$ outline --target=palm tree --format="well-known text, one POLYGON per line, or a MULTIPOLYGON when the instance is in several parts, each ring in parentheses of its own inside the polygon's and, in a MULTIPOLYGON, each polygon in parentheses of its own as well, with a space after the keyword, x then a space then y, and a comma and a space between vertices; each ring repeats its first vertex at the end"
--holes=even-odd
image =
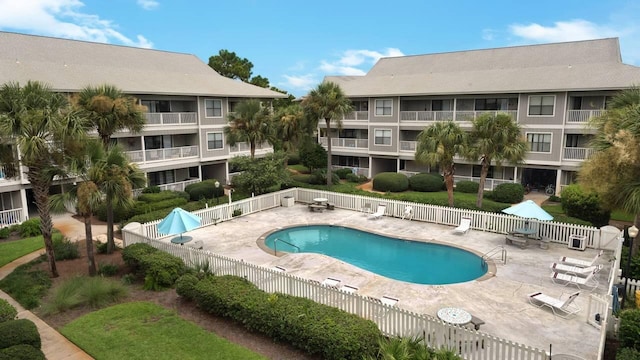
POLYGON ((473 161, 480 161, 481 167, 480 181, 477 195, 476 206, 482 208, 483 195, 486 178, 492 162, 494 160, 497 166, 501 166, 503 161, 507 161, 513 164, 519 164, 523 161, 527 151, 527 144, 521 134, 521 130, 517 123, 508 115, 504 113, 498 113, 497 115, 489 114, 484 114, 473 120, 473 129, 469 136, 469 145, 467 149, 467 158, 473 161))
POLYGON ((279 110, 277 112, 274 116, 274 121, 276 128, 276 132, 277 138, 281 145, 281 149, 287 153, 291 152, 298 148, 306 134, 304 113, 302 107, 297 102, 279 110))
POLYGON ((459 153, 464 153, 466 146, 466 134, 459 126, 452 121, 438 122, 426 128, 418 135, 416 151, 415 157, 416 161, 432 166, 439 166, 443 173, 444 179, 448 194, 448 202, 449 206, 454 207, 454 202, 453 191, 455 167, 454 160, 454 156, 459 153))
MULTIPOLYGON (((635 86, 618 93, 609 103, 609 108, 601 116, 590 119, 590 126, 596 129, 596 134, 590 144, 596 151, 582 166, 579 173, 579 182, 585 187, 596 192, 605 203, 605 207, 612 209, 621 208, 630 213, 635 214, 634 224, 640 228, 640 172, 640 119, 640 88, 635 86)), ((631 250, 632 256, 637 255, 640 247, 640 241, 635 241, 631 250)))
POLYGON ((351 100, 347 98, 340 86, 332 82, 323 82, 310 92, 304 99, 301 104, 307 114, 314 122, 324 118, 326 126, 327 150, 327 186, 331 186, 332 182, 332 172, 331 163, 332 159, 331 134, 331 120, 336 122, 338 129, 342 127, 341 119, 348 113, 354 110, 351 100))
POLYGON ((255 158, 255 152, 257 144, 261 144, 266 141, 273 142, 274 139, 270 113, 269 109, 262 106, 261 102, 256 99, 250 99, 240 102, 236 107, 235 112, 229 114, 228 119, 229 125, 224 128, 225 137, 229 145, 233 146, 240 142, 248 142, 250 146, 250 155, 251 159, 255 158))
MULTIPOLYGON (((89 127, 97 130, 99 138, 101 139, 104 149, 107 150, 111 142, 111 136, 116 132, 126 129, 133 133, 137 133, 141 131, 146 122, 144 115, 146 108, 138 104, 135 98, 125 94, 115 86, 104 84, 96 87, 92 86, 88 86, 81 90, 81 92, 72 98, 74 105, 78 112, 89 121, 89 127)), ((112 203, 108 201, 106 202, 107 222, 107 238, 109 253, 113 250, 114 217, 112 203)))
MULTIPOLYGON (((0 141, 7 141, 16 146, 21 157, 19 165, 17 157, 5 164, 14 169, 22 165, 27 167, 27 177, 32 187, 41 223, 41 228, 50 270, 52 277, 58 277, 52 239, 52 222, 50 210, 50 187, 55 177, 66 177, 66 162, 71 154, 86 135, 85 126, 81 118, 74 116, 74 113, 67 111, 67 101, 64 95, 52 92, 48 86, 38 82, 29 81, 23 88, 17 83, 8 83, 0 86, 0 141)), ((2 156, 3 162, 12 157, 2 156)))

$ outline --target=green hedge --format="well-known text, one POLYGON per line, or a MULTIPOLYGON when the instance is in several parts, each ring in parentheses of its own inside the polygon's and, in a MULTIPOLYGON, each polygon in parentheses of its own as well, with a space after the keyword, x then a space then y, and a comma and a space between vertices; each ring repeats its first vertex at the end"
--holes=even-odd
MULTIPOLYGON (((215 179, 209 179, 201 182, 188 185, 184 190, 189 194, 192 201, 196 201, 202 199, 210 199, 216 197, 215 179)), ((218 189, 217 197, 224 195, 224 188, 222 183, 220 181, 220 185, 218 189)))
POLYGON ((353 173, 351 169, 347 168, 339 168, 341 169, 337 169, 335 172, 341 180, 342 179, 346 179, 348 174, 352 174, 353 173))
POLYGON ((462 193, 477 193, 479 188, 479 183, 471 181, 460 181, 456 183, 456 185, 455 190, 462 193))
MULTIPOLYGON (((118 223, 131 217, 130 209, 126 208, 122 206, 113 206, 114 222, 118 223)), ((102 202, 98 207, 95 213, 99 220, 103 221, 107 221, 107 217, 106 204, 102 202)))
POLYGON ((409 186, 409 181, 406 175, 400 173, 394 172, 384 172, 376 175, 373 180, 373 189, 378 191, 387 192, 387 191, 394 192, 402 192, 408 190, 409 186))
POLYGON ((524 196, 524 188, 521 184, 513 183, 503 183, 496 186, 492 193, 492 197, 494 201, 505 203, 518 203, 522 201, 524 196))
POLYGON ((561 199, 562 208, 568 216, 575 217, 589 222, 598 227, 608 225, 611 216, 611 212, 602 208, 598 195, 595 193, 584 191, 577 183, 566 187, 562 190, 561 199))
POLYGON ((636 360, 640 359, 640 351, 637 350, 632 348, 620 348, 616 354, 615 360, 636 360))
POLYGON ((411 189, 415 191, 424 192, 437 192, 441 191, 444 185, 444 181, 442 177, 437 174, 425 173, 421 173, 413 176, 409 178, 409 184, 411 189))
POLYGON ((61 233, 53 233, 52 237, 55 259, 56 261, 69 260, 80 258, 78 244, 77 242, 72 242, 68 239, 64 237, 61 233))
POLYGON ((19 226, 19 230, 21 237, 25 238, 26 237, 32 237, 37 236, 42 234, 40 226, 40 218, 33 218, 22 222, 19 226))
POLYGON ((17 310, 7 301, 3 299, 0 299, 0 323, 11 320, 15 320, 15 319, 17 315, 17 310))
POLYGON ((175 198, 154 202, 137 202, 133 207, 130 212, 131 216, 134 216, 152 212, 163 209, 167 209, 167 208, 171 210, 177 207, 181 207, 189 202, 183 198, 175 197, 175 198))
POLYGON ((618 337, 622 347, 631 348, 638 350, 640 350, 640 329, 640 309, 628 309, 621 312, 619 317, 620 321, 618 333, 618 337))
POLYGON ((39 349, 27 344, 19 344, 0 350, 0 360, 46 360, 44 353, 39 349))
POLYGON ((194 299, 200 308, 210 313, 228 317, 244 325, 248 330, 260 332, 278 341, 289 343, 313 355, 318 355, 325 359, 361 359, 366 356, 372 356, 378 351, 378 344, 381 334, 375 323, 335 308, 319 304, 307 299, 278 294, 268 294, 256 288, 253 284, 242 278, 231 276, 216 277, 211 275, 198 282, 193 290, 194 299))
POLYGON ((363 175, 359 175, 351 173, 349 174, 347 174, 346 179, 347 181, 357 183, 364 183, 368 181, 368 179, 367 177, 363 175))
POLYGON ((147 244, 138 243, 126 247, 122 252, 122 256, 124 261, 132 270, 135 274, 144 278, 144 288, 147 290, 160 290, 172 287, 176 281, 186 270, 185 264, 182 259, 162 251, 160 251, 147 244))
POLYGON ((30 345, 39 349, 41 346, 41 339, 36 326, 33 322, 27 319, 20 319, 16 320, 8 321, 0 323, 0 349, 4 349, 15 345, 24 344, 30 345))
POLYGON ((159 250, 147 244, 141 243, 137 243, 125 247, 122 251, 122 258, 125 263, 131 270, 134 274, 139 275, 143 275, 142 261, 143 257, 148 255, 159 251, 159 250))
POLYGON ((140 202, 144 202, 149 203, 162 201, 170 199, 174 199, 179 197, 179 193, 174 191, 165 190, 158 193, 144 193, 139 195, 136 200, 140 202))

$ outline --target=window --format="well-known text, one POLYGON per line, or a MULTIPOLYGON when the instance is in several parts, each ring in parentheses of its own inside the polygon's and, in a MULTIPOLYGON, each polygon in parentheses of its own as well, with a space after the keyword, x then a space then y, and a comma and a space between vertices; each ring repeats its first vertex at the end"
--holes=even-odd
POLYGON ((554 114, 554 110, 555 96, 529 96, 529 115, 538 116, 551 116, 554 114))
POLYGON ((219 132, 215 132, 217 133, 207 133, 207 149, 210 150, 222 149, 223 147, 223 133, 219 132))
POLYGON ((532 134, 527 134, 527 142, 529 143, 530 151, 535 152, 549 152, 551 151, 550 147, 551 143, 551 134, 530 133, 532 134))
POLYGON ((205 117, 222 117, 222 101, 220 100, 207 99, 206 101, 205 99, 205 117))
POLYGON ((443 109, 443 100, 432 100, 432 111, 442 111, 443 109))
POLYGON ((239 101, 233 100, 234 101, 230 100, 228 102, 228 111, 231 112, 235 112, 237 107, 239 103, 239 101))
POLYGON ((565 147, 578 147, 579 139, 580 135, 576 134, 567 134, 566 137, 566 143, 565 147))
POLYGON ((147 112, 151 113, 166 112, 170 112, 170 103, 169 101, 159 100, 142 100, 141 103, 143 106, 147 107, 147 112))
POLYGON ((353 101, 352 103, 354 111, 368 111, 368 101, 364 100, 365 101, 353 101))
POLYGON ((355 129, 344 129, 339 131, 339 138, 350 138, 354 139, 357 138, 355 129))
POLYGON ((375 103, 375 108, 376 106, 375 112, 377 116, 391 116, 392 114, 392 100, 388 99, 384 99, 386 100, 376 100, 375 103))
POLYGON ((338 166, 359 167, 359 157, 345 156, 339 156, 338 159, 338 166))
MULTIPOLYGON (((474 177, 478 177, 478 179, 481 175, 481 171, 482 167, 481 165, 473 165, 472 172, 472 176, 474 177)), ((487 177, 488 178, 492 179, 494 176, 493 172, 494 168, 494 166, 490 166, 488 170, 487 177)))
POLYGON ((391 145, 391 130, 375 130, 375 135, 374 144, 377 145, 391 145))

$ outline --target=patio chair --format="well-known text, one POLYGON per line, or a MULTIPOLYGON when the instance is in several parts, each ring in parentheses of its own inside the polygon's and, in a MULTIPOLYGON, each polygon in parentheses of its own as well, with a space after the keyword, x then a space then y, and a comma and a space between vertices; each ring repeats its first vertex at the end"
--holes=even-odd
POLYGON ((382 204, 379 204, 375 213, 369 215, 369 219, 377 219, 381 218, 384 214, 386 209, 386 205, 382 204))
POLYGON ((384 295, 380 298, 369 296, 365 297, 374 304, 374 310, 371 315, 374 317, 370 320, 380 320, 384 318, 387 314, 390 308, 395 306, 399 301, 399 299, 384 295))
POLYGON ((529 302, 533 305, 540 308, 544 306, 548 307, 552 310, 553 314, 564 318, 568 318, 581 310, 580 308, 573 304, 574 300, 579 296, 580 292, 576 292, 572 294, 564 300, 547 295, 540 292, 536 292, 528 295, 529 302))
POLYGON ((603 265, 592 266, 586 267, 581 267, 569 265, 561 263, 553 263, 550 267, 554 272, 565 273, 578 276, 585 277, 591 273, 597 270, 598 271, 602 269, 603 265))
POLYGON ((471 218, 469 217, 462 217, 459 226, 454 229, 455 234, 456 233, 461 234, 468 232, 470 228, 471 222, 471 218))
POLYGON ((203 249, 204 245, 203 241, 201 240, 197 240, 187 246, 194 248, 195 249, 203 249))
POLYGON ((595 262, 603 255, 604 251, 600 250, 593 259, 589 260, 578 259, 570 257, 560 257, 559 262, 581 267, 588 267, 594 265, 595 262))
POLYGON ((414 211, 412 207, 410 206, 406 206, 404 210, 404 212, 402 218, 403 219, 408 218, 406 219, 412 220, 414 211))
POLYGON ((595 280, 595 274, 600 270, 599 266, 590 273, 585 277, 575 275, 566 273, 552 272, 551 275, 551 280, 555 283, 563 284, 565 286, 571 284, 576 286, 581 289, 583 287, 587 287, 595 289, 599 284, 596 278, 595 280))
POLYGON ((339 289, 344 292, 351 294, 352 294, 356 293, 359 289, 358 287, 344 284, 346 285, 342 285, 339 289))
POLYGON ((362 212, 366 214, 370 214, 372 211, 372 207, 371 203, 365 203, 362 208, 362 212))

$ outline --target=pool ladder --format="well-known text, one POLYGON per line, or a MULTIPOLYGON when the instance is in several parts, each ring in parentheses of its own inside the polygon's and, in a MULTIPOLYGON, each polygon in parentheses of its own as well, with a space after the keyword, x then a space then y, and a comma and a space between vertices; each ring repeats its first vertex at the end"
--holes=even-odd
POLYGON ((300 252, 300 248, 299 247, 284 240, 277 238, 274 241, 274 255, 278 254, 277 253, 277 242, 279 241, 289 245, 297 249, 297 252, 300 252))
POLYGON ((491 258, 499 253, 501 261, 506 265, 507 261, 507 251, 503 245, 499 245, 487 252, 482 256, 482 265, 486 267, 486 260, 491 258))

